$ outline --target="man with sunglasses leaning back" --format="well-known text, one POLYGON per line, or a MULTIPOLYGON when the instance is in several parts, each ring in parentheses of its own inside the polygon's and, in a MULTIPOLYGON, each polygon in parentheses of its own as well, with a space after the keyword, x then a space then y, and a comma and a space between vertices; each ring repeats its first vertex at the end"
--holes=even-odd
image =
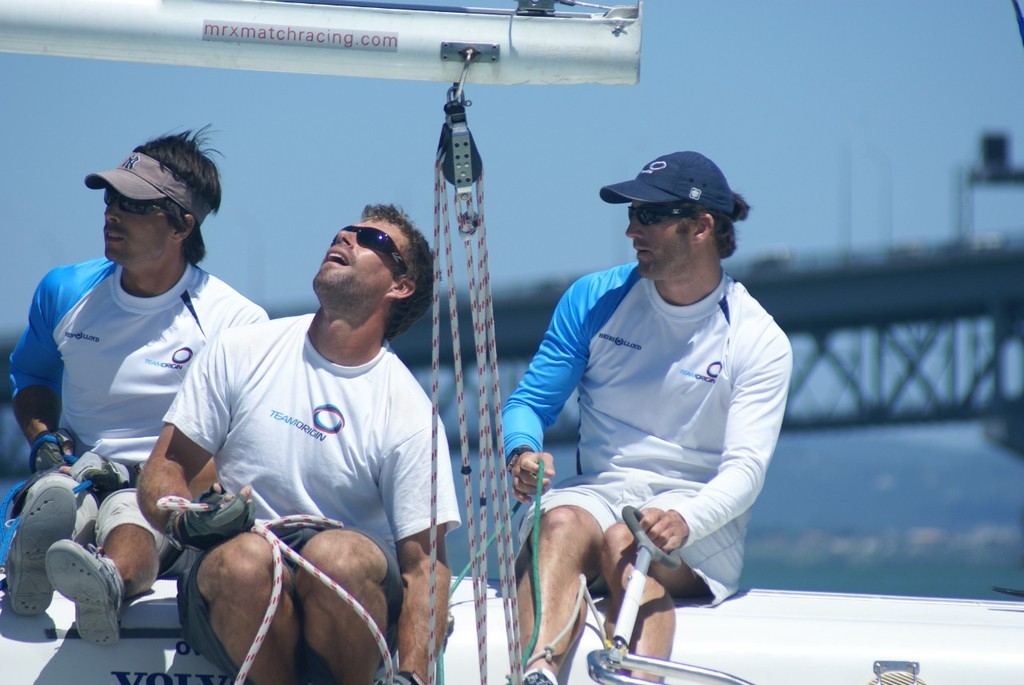
POLYGON ((29 466, 32 473, 15 513, 20 515, 7 566, 8 604, 18 615, 42 614, 49 606, 54 588, 76 603, 76 628, 83 639, 101 645, 118 641, 123 600, 147 591, 159 574, 169 573, 180 555, 160 531, 149 526, 137 505, 134 484, 162 426, 162 418, 197 352, 223 328, 267 320, 264 310, 197 266, 206 253, 200 225, 221 203, 221 187, 217 167, 205 149, 204 133, 187 131, 150 140, 130 153, 117 169, 87 175, 86 187, 104 191, 104 258, 52 269, 39 284, 30 307, 27 326, 11 356, 14 414, 31 446, 29 466))
POLYGON ((678 152, 662 156, 645 166, 635 179, 601 188, 600 197, 608 203, 629 204, 626 237, 632 240, 637 262, 582 277, 564 294, 524 379, 503 408, 505 447, 516 499, 527 503, 542 485, 539 550, 524 543, 517 567, 522 635, 530 636, 534 626, 533 587, 529 559, 538 553, 542 610, 536 653, 529 658, 527 685, 555 683, 566 652, 583 624, 572 615, 579 574, 598 586, 607 585, 613 603, 608 620, 613 625, 637 552, 633 537, 621 519, 622 508, 630 504, 642 512, 640 524, 655 545, 683 562, 674 571, 657 564, 651 566, 630 648, 640 655, 669 658, 674 634, 674 597, 704 597, 716 604, 736 592, 742 565, 744 536, 750 508, 761 489, 782 423, 792 366, 791 348, 785 333, 743 287, 722 270, 721 260, 733 254, 736 244, 734 222, 746 218, 749 207, 713 162, 697 152, 678 152), (556 474, 551 454, 543 451, 543 432, 556 418, 573 392, 578 390, 580 418, 576 474, 547 489, 556 474), (574 632, 556 644, 547 662, 541 649, 576 619, 574 632))
MULTIPOLYGON (((326 518, 345 524, 340 530, 325 524, 299 529, 274 524, 274 532, 290 548, 353 595, 401 658, 399 683, 427 682, 430 580, 432 403, 387 342, 405 331, 430 307, 433 271, 429 245, 405 214, 392 205, 369 205, 358 223, 337 231, 312 282, 320 306, 316 312, 225 332, 204 349, 165 418, 166 424, 141 478, 139 493, 147 518, 182 543, 208 550, 179 582, 179 609, 186 641, 228 674, 237 677, 270 602, 274 578, 270 542, 249 530, 242 500, 262 523, 288 516, 326 518), (224 489, 235 496, 222 518, 196 533, 197 514, 161 511, 156 505, 165 495, 188 496, 186 484, 212 460, 224 489)), ((247 678, 256 684, 318 683, 370 683, 382 657, 368 625, 331 589, 287 560, 279 604, 247 678)), ((460 522, 445 434, 440 428, 437 441, 436 594, 439 611, 438 644, 443 639, 449 579, 444 542, 445 531, 460 522)))

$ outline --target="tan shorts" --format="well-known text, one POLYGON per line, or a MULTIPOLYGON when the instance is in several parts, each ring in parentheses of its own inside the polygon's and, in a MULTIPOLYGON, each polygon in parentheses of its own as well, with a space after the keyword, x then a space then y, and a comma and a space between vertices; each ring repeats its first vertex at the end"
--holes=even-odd
MULTIPOLYGON (((152 534, 159 557, 161 575, 167 574, 181 554, 161 532, 153 528, 144 517, 138 504, 136 488, 116 491, 108 495, 98 505, 96 494, 90 489, 81 490, 76 496, 76 516, 71 539, 82 545, 94 544, 102 548, 112 530, 118 526, 126 524, 133 524, 143 528, 152 534)), ((29 489, 44 487, 53 479, 65 479, 74 485, 78 485, 71 476, 56 472, 44 474, 29 489)))
POLYGON ((160 571, 162 575, 178 557, 179 552, 161 531, 156 530, 145 518, 137 501, 137 490, 132 488, 115 491, 104 498, 99 508, 96 524, 96 544, 102 547, 113 529, 124 524, 133 524, 148 530, 153 536, 160 560, 160 571))

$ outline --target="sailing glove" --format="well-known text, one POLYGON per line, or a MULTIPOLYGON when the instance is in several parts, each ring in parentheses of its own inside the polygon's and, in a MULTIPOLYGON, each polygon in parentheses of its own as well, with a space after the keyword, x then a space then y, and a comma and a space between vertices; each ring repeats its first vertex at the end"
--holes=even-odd
POLYGON ((91 481, 92 488, 98 493, 107 493, 129 487, 130 477, 128 469, 125 465, 108 460, 92 452, 85 452, 71 467, 71 476, 79 482, 91 481))
POLYGON ((55 431, 44 431, 37 436, 32 444, 29 459, 29 464, 31 472, 45 471, 68 463, 66 458, 74 454, 74 441, 70 434, 65 429, 59 429, 55 431))
POLYGON ((211 487, 201 495, 197 501, 211 505, 212 509, 208 511, 188 511, 181 515, 179 524, 175 528, 178 540, 183 544, 202 549, 208 549, 252 528, 255 521, 255 507, 253 502, 242 496, 230 496, 211 487))

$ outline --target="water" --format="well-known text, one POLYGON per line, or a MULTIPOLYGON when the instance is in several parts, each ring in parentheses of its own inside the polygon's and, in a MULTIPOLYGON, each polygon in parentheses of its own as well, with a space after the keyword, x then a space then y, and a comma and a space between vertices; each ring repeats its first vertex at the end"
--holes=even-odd
MULTIPOLYGON (((977 425, 948 425, 917 429, 880 429, 782 436, 762 493, 755 505, 747 540, 746 564, 741 584, 745 587, 987 599, 1004 597, 990 590, 993 585, 1024 589, 1024 458, 985 443, 977 425)), ((448 547, 453 576, 459 574, 469 559, 465 524, 449 536, 448 547)), ((566 475, 574 469, 571 448, 556 449, 556 470, 566 475)), ((498 575, 493 552, 489 554, 491 576, 498 575)), ((4 493, 15 479, 0 479, 4 493)), ((457 476, 457 491, 462 502, 462 481, 457 476)))
MULTIPOLYGON (((977 425, 939 425, 918 429, 877 429, 782 436, 748 530, 743 587, 984 599, 1006 598, 992 590, 992 585, 1024 589, 1024 458, 986 443, 977 425)), ((464 527, 449 537, 448 546, 454 574, 462 570, 469 556, 464 527)), ((571 447, 555 451, 557 473, 568 474, 574 467, 571 447)), ((493 554, 489 554, 491 576, 496 575, 493 554)))

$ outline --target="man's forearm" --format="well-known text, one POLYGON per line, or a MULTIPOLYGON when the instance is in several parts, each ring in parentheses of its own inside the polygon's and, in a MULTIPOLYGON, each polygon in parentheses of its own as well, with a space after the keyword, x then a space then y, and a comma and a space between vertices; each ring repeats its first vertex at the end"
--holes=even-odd
MULTIPOLYGON (((398 641, 400 657, 400 670, 414 672, 426 683, 428 679, 429 601, 429 556, 414 569, 402 573, 405 584, 404 599, 398 629, 398 641)), ((436 609, 437 623, 435 631, 436 645, 435 654, 439 656, 447 631, 448 603, 450 571, 446 563, 442 562, 443 557, 438 559, 436 586, 436 609)))
POLYGON ((12 406, 18 424, 30 445, 39 434, 45 431, 53 431, 58 428, 62 405, 59 395, 48 387, 42 386, 30 386, 22 389, 13 399, 12 406))
POLYGON ((171 458, 169 451, 173 427, 165 426, 150 457, 142 470, 138 485, 137 499, 146 519, 159 530, 164 530, 169 513, 156 508, 156 503, 162 496, 175 495, 188 499, 192 498, 188 485, 185 470, 179 462, 171 458))

